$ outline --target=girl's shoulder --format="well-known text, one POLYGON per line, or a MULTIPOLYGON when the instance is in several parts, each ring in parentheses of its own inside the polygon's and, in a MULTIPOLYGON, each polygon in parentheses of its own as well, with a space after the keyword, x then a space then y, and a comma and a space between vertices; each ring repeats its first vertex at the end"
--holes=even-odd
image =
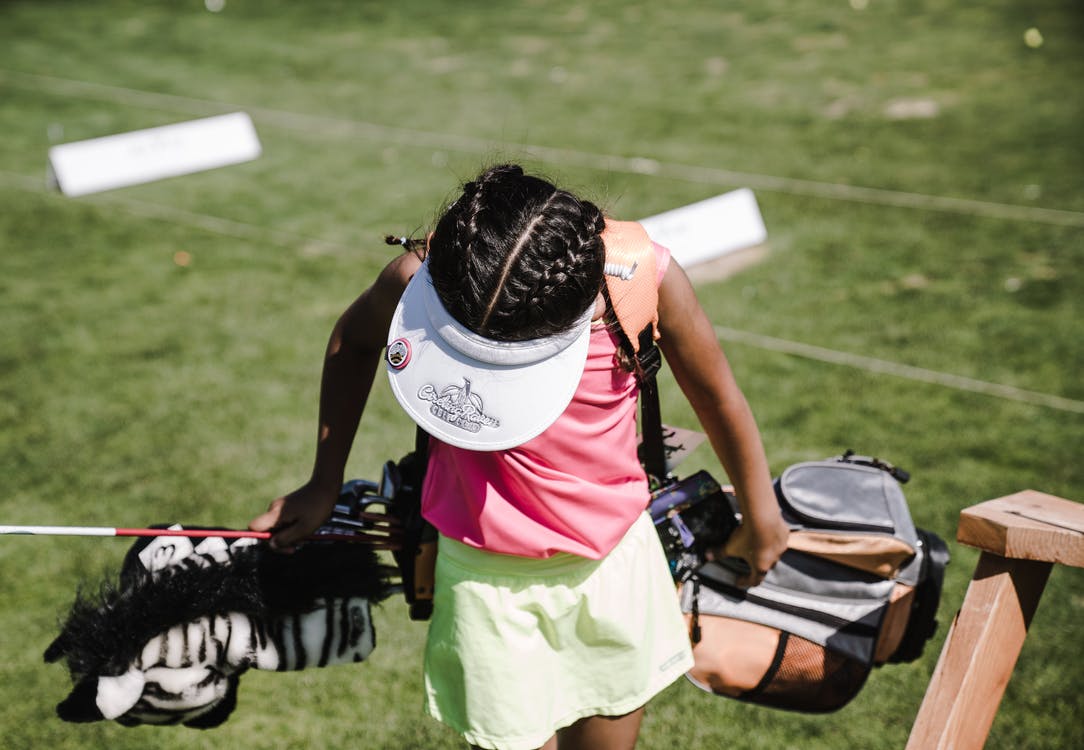
POLYGON ((397 300, 413 276, 422 265, 423 259, 419 254, 413 251, 404 251, 392 259, 384 268, 378 276, 373 286, 393 293, 397 300))

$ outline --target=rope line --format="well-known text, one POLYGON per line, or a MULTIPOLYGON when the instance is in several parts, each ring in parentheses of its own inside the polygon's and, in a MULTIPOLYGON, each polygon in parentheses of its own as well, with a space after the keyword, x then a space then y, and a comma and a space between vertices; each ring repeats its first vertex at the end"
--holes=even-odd
MULTIPOLYGON (((116 206, 134 215, 168 222, 242 240, 260 242, 293 249, 303 248, 302 253, 317 254, 321 252, 358 252, 360 248, 320 238, 300 235, 260 226, 140 200, 114 193, 103 193, 79 198, 82 203, 116 206)), ((47 185, 45 179, 0 170, 0 186, 48 195, 53 194, 47 185)), ((387 258, 386 250, 381 246, 380 251, 387 258)), ((367 246, 361 246, 363 252, 367 246)))
POLYGON ((1072 227, 1084 227, 1084 212, 968 199, 761 174, 661 161, 651 158, 601 154, 578 150, 502 141, 383 125, 364 121, 235 104, 0 69, 0 80, 19 87, 52 93, 205 116, 243 109, 257 119, 286 129, 354 137, 365 137, 404 146, 444 149, 473 154, 487 154, 500 151, 525 153, 543 162, 623 173, 663 177, 676 180, 725 187, 744 187, 764 191, 868 204, 1072 227))
MULTIPOLYGON (((1084 402, 1052 395, 854 354, 715 325, 715 333, 720 340, 742 343, 762 349, 882 374, 887 374, 908 379, 1069 412, 1084 413, 1084 402)), ((317 246, 344 251, 354 249, 344 245, 314 238, 310 238, 256 226, 113 195, 95 197, 99 201, 118 205, 136 215, 175 223, 245 240, 268 242, 284 247, 317 246)), ((45 192, 44 181, 0 170, 0 185, 10 185, 26 191, 45 192)))
POLYGON ((904 364, 787 340, 756 333, 719 326, 714 326, 715 333, 721 340, 741 343, 763 349, 880 374, 885 374, 946 387, 1069 412, 1084 413, 1084 402, 1063 397, 904 364))

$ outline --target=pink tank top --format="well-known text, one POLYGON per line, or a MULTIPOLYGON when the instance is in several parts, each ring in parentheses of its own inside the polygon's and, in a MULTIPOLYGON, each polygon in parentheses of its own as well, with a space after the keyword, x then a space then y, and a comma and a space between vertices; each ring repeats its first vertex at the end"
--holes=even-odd
MULTIPOLYGON (((422 514, 443 534, 470 546, 497 553, 540 558, 563 552, 593 559, 603 558, 617 543, 644 509, 648 498, 647 479, 637 457, 637 385, 633 375, 618 367, 614 358, 618 345, 615 336, 598 320, 593 325, 585 368, 578 388, 565 412, 543 434, 511 450, 486 452, 465 450, 431 439, 429 464, 423 489, 422 514)), ((669 251, 655 244, 659 281, 669 264, 669 251)))

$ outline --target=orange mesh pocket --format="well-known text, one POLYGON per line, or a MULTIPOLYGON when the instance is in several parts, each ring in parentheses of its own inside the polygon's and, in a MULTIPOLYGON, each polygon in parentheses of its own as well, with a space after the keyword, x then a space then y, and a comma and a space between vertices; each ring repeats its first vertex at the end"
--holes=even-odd
MULTIPOLYGON (((692 683, 707 691, 752 703, 786 710, 819 713, 837 710, 854 698, 865 683, 871 668, 859 660, 839 654, 811 641, 768 626, 732 618, 700 613, 698 620, 702 638, 693 644, 694 666, 686 675, 692 683)), ((691 614, 686 613, 686 622, 691 625, 691 614)))
POLYGON ((811 712, 827 712, 839 709, 851 700, 863 686, 870 672, 870 667, 855 659, 830 651, 824 647, 800 637, 782 633, 775 661, 759 686, 737 697, 745 701, 787 710, 811 712))

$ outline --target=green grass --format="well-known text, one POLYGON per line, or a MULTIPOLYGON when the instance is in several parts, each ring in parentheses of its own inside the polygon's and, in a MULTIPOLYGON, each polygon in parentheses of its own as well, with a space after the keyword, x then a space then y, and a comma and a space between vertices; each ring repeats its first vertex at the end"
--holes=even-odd
MULTIPOLYGON (((1 2, 0 13, 0 468, 7 479, 0 523, 138 525, 167 521, 238 526, 305 477, 310 467, 320 355, 333 320, 389 257, 382 234, 425 230, 461 180, 494 160, 517 159, 592 197, 623 219, 646 216, 751 183, 770 231, 767 262, 699 292, 719 326, 1084 401, 1081 309, 1084 298, 1084 97, 1084 13, 1072 2, 944 2, 793 3, 621 2, 228 2, 220 14, 190 2, 1 2), (240 109, 252 113, 265 151, 252 163, 73 200, 44 189, 49 145, 240 109), (895 207, 883 192, 861 201, 828 197, 829 183, 972 201, 918 208, 895 207), (1038 49, 1023 43, 1030 26, 1044 34, 1038 49)), ((878 669, 854 703, 830 717, 786 714, 723 701, 676 683, 651 705, 641 747, 902 748, 953 613, 961 602, 978 555, 952 541, 961 508, 1028 487, 1084 501, 1084 416, 1061 410, 724 342, 763 431, 772 469, 853 448, 901 463, 915 477, 906 488, 917 523, 949 539, 952 550, 938 636, 918 663, 878 669)), ((121 540, 5 538, 0 546, 0 721, 5 747, 384 747, 461 747, 455 735, 422 716, 419 654, 424 632, 394 599, 377 612, 378 646, 368 664, 293 674, 247 674, 236 715, 214 732, 63 724, 52 712, 69 685, 63 669, 40 659, 77 587, 117 567, 127 545, 121 540)), ((1084 674, 1077 651, 1084 605, 1080 570, 1055 569, 986 747, 1071 749, 1084 745, 1084 674)), ((368 477, 410 446, 412 430, 380 382, 350 463, 350 475, 368 477)), ((664 373, 664 414, 673 423, 694 426, 692 414, 664 373)), ((703 448, 690 462, 719 471, 703 448)))

